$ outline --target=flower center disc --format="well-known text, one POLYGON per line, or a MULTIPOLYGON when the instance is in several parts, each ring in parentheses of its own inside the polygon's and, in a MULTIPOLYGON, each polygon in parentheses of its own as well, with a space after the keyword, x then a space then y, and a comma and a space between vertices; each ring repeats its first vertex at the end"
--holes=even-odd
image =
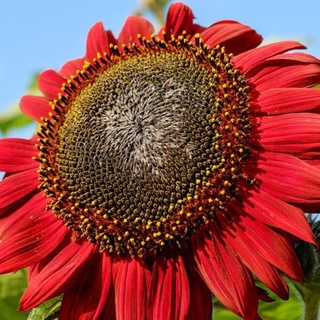
POLYGON ((52 119, 45 119, 39 131, 40 186, 50 199, 49 206, 57 217, 64 220, 76 238, 85 238, 98 246, 101 251, 143 257, 174 247, 178 247, 203 225, 213 220, 218 212, 223 212, 228 201, 234 198, 241 173, 241 167, 248 151, 249 129, 247 84, 245 80, 231 64, 230 57, 221 48, 210 49, 203 45, 198 37, 195 45, 182 37, 165 42, 161 39, 141 42, 141 46, 124 47, 124 53, 120 53, 115 46, 111 56, 100 57, 91 64, 87 63, 82 71, 66 83, 58 100, 54 101, 52 119))

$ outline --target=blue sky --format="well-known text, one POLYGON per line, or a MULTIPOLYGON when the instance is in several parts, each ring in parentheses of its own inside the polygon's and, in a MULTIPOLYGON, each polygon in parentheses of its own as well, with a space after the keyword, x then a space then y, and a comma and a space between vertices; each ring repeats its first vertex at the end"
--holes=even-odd
MULTIPOLYGON (((66 61, 83 55, 85 48, 85 41, 88 30, 96 21, 103 21, 106 29, 112 29, 117 35, 127 15, 132 14, 139 6, 139 0, 94 0, 90 2, 81 0, 56 1, 31 0, 27 1, 15 0, 8 1, 0 0, 1 9, 0 14, 0 37, 1 41, 0 60, 0 112, 17 102, 25 92, 33 74, 42 70, 50 68, 57 69, 66 61)), ((268 41, 287 39, 297 39, 305 43, 308 47, 308 52, 320 57, 320 0, 295 1, 279 0, 260 1, 246 0, 241 1, 237 0, 187 0, 184 2, 193 8, 198 23, 207 26, 215 21, 225 19, 232 19, 240 21, 253 27, 268 41)))

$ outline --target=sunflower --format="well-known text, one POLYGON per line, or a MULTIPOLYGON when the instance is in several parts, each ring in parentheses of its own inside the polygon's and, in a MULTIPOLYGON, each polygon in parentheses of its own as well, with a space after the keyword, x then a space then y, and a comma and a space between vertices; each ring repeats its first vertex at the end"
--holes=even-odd
POLYGON ((156 34, 152 24, 142 17, 132 16, 127 19, 117 39, 98 22, 89 30, 85 57, 67 62, 59 72, 47 70, 40 75, 38 84, 43 96, 25 96, 20 100, 21 111, 39 123, 37 133, 30 140, 10 138, 0 140, 0 170, 6 173, 0 185, 0 273, 6 273, 29 267, 28 287, 20 300, 19 310, 26 311, 53 297, 64 294, 58 319, 210 319, 212 309, 211 294, 215 295, 226 307, 245 319, 260 319, 257 310, 259 300, 270 301, 266 291, 256 286, 254 276, 284 300, 288 298, 288 287, 281 274, 303 282, 303 273, 292 244, 300 239, 315 244, 314 237, 303 212, 318 212, 320 199, 319 135, 320 131, 320 91, 312 88, 320 82, 320 61, 307 54, 287 51, 305 48, 299 42, 287 41, 257 47, 263 39, 253 29, 234 21, 220 21, 206 28, 194 23, 191 9, 179 2, 169 7, 165 26, 156 34))

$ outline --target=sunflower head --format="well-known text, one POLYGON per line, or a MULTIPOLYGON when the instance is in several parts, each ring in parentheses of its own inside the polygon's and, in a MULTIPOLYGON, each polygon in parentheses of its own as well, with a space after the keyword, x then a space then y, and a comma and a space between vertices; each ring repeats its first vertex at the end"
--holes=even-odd
POLYGON ((84 238, 98 246, 100 251, 142 257, 177 248, 202 226, 215 219, 217 214, 225 214, 227 203, 237 195, 237 183, 242 177, 241 167, 249 153, 250 123, 249 110, 250 106, 249 89, 246 79, 230 62, 233 54, 227 54, 224 47, 209 48, 196 33, 194 42, 187 39, 185 31, 177 37, 162 32, 162 38, 151 35, 149 40, 138 34, 139 44, 123 45, 121 53, 116 44, 109 44, 110 54, 98 52, 95 58, 90 62, 86 60, 82 68, 64 82, 57 99, 51 101, 52 111, 47 118, 43 118, 38 132, 37 145, 40 154, 34 159, 40 162, 40 187, 49 199, 48 209, 65 222, 75 239, 84 238))

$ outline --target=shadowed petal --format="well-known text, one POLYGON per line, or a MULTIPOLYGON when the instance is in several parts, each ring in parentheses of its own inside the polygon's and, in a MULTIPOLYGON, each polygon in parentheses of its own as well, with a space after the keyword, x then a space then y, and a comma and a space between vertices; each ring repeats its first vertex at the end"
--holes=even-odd
POLYGON ((201 278, 192 254, 190 254, 190 250, 189 246, 185 246, 183 253, 183 258, 185 267, 188 275, 190 290, 190 303, 188 313, 186 320, 195 320, 193 319, 202 320, 207 320, 211 318, 212 310, 212 298, 211 293, 209 289, 205 284, 201 278))
POLYGON ((56 219, 53 215, 44 213, 45 202, 41 201, 41 197, 33 197, 29 202, 12 216, 3 219, 1 227, 1 240, 0 249, 1 253, 0 262, 0 273, 14 272, 40 260, 54 250, 67 233, 67 229, 64 227, 62 222, 56 219))
POLYGON ((101 285, 102 287, 101 298, 97 307, 94 315, 93 320, 105 319, 108 315, 108 319, 112 320, 116 320, 115 300, 114 293, 114 287, 112 284, 112 262, 110 257, 103 253, 102 258, 101 285), (107 315, 103 316, 105 312, 107 315))
POLYGON ((93 252, 90 257, 90 261, 87 266, 81 278, 78 279, 75 285, 70 288, 65 292, 59 314, 59 320, 64 320, 77 319, 86 320, 99 319, 99 316, 102 310, 101 305, 106 303, 111 283, 111 263, 109 263, 109 269, 105 269, 105 264, 102 263, 103 255, 98 252, 93 252))
POLYGON ((13 174, 3 179, 0 183, 0 209, 10 205, 16 201, 21 199, 33 191, 37 190, 37 186, 39 185, 38 176, 37 172, 33 168, 32 170, 28 170, 13 174))
POLYGON ((159 256, 155 262, 153 267, 148 308, 148 320, 155 320, 159 319, 168 320, 184 320, 188 314, 190 302, 190 290, 188 278, 182 258, 180 256, 176 258, 167 258, 159 256))

